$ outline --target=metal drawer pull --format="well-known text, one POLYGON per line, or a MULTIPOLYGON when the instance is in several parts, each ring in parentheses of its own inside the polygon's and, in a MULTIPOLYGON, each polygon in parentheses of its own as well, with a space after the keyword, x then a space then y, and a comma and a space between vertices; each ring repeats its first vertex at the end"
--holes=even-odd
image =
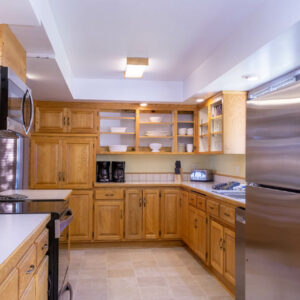
POLYGON ((113 192, 112 194, 105 194, 105 196, 114 196, 113 192))
POLYGON ((216 207, 209 206, 210 209, 214 210, 216 207))
POLYGON ((29 270, 26 271, 26 274, 30 274, 35 270, 35 266, 34 265, 30 265, 29 270))
POLYGON ((229 214, 225 212, 224 215, 228 217, 230 217, 230 214, 229 214))
POLYGON ((46 242, 42 247, 41 249, 44 251, 44 250, 48 248, 48 244, 46 242))
POLYGON ((139 201, 139 206, 142 207, 142 198, 140 198, 139 201))
POLYGON ((224 248, 223 247, 223 239, 221 238, 220 237, 219 244, 220 249, 224 248))
POLYGON ((144 207, 146 207, 146 198, 144 198, 144 207))

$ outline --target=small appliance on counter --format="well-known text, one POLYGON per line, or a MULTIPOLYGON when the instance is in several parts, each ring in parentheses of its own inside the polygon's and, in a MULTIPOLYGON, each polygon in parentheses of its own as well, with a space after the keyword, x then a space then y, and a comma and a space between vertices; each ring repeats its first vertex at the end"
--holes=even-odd
POLYGON ((113 161, 112 164, 112 181, 115 182, 125 182, 125 162, 123 161, 113 161))
POLYGON ((206 169, 196 169, 192 171, 190 175, 190 180, 193 181, 202 182, 206 182, 213 181, 213 177, 212 170, 206 169))
POLYGON ((218 183, 213 185, 212 188, 212 189, 217 190, 233 190, 238 187, 242 185, 240 183, 235 181, 230 181, 232 182, 222 183, 218 183))
POLYGON ((97 164, 97 172, 96 170, 97 178, 97 182, 109 182, 110 180, 110 162, 108 161, 98 161, 97 164))

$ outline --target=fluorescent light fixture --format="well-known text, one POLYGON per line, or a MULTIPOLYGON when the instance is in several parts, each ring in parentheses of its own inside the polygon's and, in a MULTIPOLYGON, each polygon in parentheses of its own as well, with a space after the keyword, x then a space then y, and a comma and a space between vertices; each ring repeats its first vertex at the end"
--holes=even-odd
POLYGON ((141 103, 140 106, 142 107, 146 107, 147 105, 147 103, 141 103))
POLYGON ((256 75, 245 75, 243 76, 242 77, 242 78, 247 80, 250 81, 255 81, 259 79, 260 78, 256 75))
POLYGON ((142 78, 143 76, 144 71, 145 71, 149 64, 149 62, 148 58, 127 58, 127 63, 125 73, 125 78, 142 78))
POLYGON ((198 103, 200 103, 204 102, 204 99, 196 99, 197 104, 198 103))

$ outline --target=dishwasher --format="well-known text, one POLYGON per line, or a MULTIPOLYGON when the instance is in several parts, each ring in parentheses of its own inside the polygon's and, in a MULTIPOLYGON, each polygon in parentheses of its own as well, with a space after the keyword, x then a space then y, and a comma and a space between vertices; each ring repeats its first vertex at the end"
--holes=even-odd
POLYGON ((245 300, 245 262, 246 264, 245 257, 245 227, 246 223, 245 212, 245 208, 241 207, 237 207, 235 211, 235 228, 236 232, 235 237, 236 261, 235 265, 236 267, 236 286, 235 290, 236 300, 245 300))

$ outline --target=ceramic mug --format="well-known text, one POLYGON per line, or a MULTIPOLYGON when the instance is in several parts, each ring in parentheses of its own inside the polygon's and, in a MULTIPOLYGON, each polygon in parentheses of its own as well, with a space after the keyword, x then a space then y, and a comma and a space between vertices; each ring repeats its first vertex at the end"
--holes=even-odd
POLYGON ((193 144, 187 144, 186 146, 187 152, 193 152, 194 146, 193 144))
POLYGON ((192 136, 193 134, 193 128, 188 128, 187 131, 187 135, 188 135, 192 136))
POLYGON ((186 135, 187 131, 187 128, 180 128, 179 131, 179 135, 186 135))

